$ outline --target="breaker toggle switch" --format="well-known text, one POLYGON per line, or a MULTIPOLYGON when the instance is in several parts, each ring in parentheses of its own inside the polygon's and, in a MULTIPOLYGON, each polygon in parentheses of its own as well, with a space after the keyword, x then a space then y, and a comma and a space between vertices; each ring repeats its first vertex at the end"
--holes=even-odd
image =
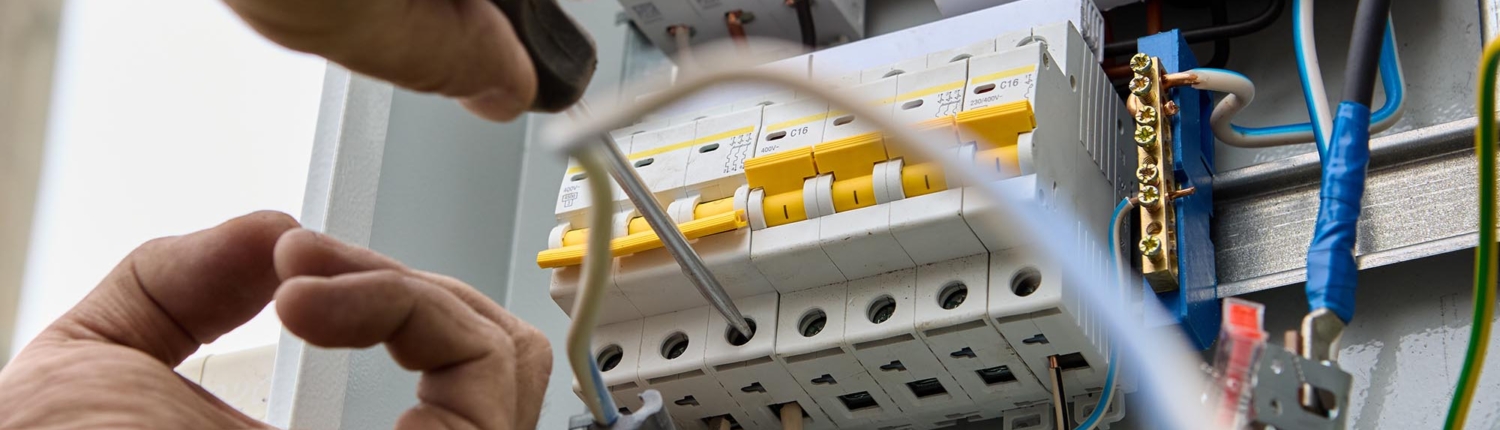
POLYGON ((814 146, 812 154, 819 174, 833 175, 830 193, 835 212, 843 212, 875 205, 876 201, 873 180, 874 165, 888 160, 883 138, 880 133, 866 133, 814 146))
POLYGON ((809 219, 805 204, 803 189, 804 180, 817 176, 818 172, 814 164, 813 151, 811 147, 802 147, 768 155, 752 158, 745 161, 745 177, 752 190, 750 202, 752 224, 757 228, 772 227, 809 219))
MULTIPOLYGON (((733 197, 700 204, 694 211, 695 219, 677 226, 689 240, 734 230, 745 227, 749 224, 746 211, 733 208, 733 197)), ((586 250, 587 228, 568 231, 563 234, 562 247, 539 251, 537 259, 540 268, 553 268, 580 265, 586 250)), ((613 257, 629 255, 663 247, 660 239, 641 217, 635 217, 628 222, 627 235, 613 239, 611 243, 611 252, 613 257)))
POLYGON ((975 145, 975 163, 980 169, 994 172, 1000 179, 1022 175, 1018 143, 1020 134, 1030 132, 1036 128, 1035 118, 1029 101, 1021 100, 996 106, 961 112, 954 118, 965 141, 972 141, 975 145))

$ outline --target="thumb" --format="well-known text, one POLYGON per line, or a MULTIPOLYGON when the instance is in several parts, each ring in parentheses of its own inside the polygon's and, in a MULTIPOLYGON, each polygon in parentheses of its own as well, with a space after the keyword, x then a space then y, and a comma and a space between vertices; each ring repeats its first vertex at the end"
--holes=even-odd
POLYGON ((320 55, 353 71, 388 81, 411 90, 437 93, 460 99, 467 108, 484 118, 500 121, 512 119, 525 111, 536 96, 537 79, 531 61, 508 19, 488 0, 226 0, 227 4, 253 28, 273 41, 294 50, 320 55))

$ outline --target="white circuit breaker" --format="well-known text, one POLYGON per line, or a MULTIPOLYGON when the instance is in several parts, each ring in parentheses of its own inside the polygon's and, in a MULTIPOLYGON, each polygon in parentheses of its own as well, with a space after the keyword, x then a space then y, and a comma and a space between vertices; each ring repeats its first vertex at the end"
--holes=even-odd
MULTIPOLYGON (((803 409, 805 428, 941 428, 968 421, 999 419, 1001 428, 1035 430, 1067 427, 1050 416, 1050 357, 1058 357, 1065 386, 1077 408, 1093 407, 1109 363, 1107 341, 1076 295, 1088 290, 1033 253, 985 194, 951 176, 938 160, 925 159, 890 141, 869 123, 814 99, 782 91, 616 133, 639 172, 755 328, 748 337, 735 332, 705 302, 661 247, 616 252, 609 316, 593 344, 611 394, 628 409, 641 389, 659 389, 679 427, 703 428, 714 419, 727 419, 745 429, 780 429, 778 410, 793 401, 803 409)), ((1130 149, 1116 123, 1129 120, 1083 37, 1068 22, 997 34, 953 48, 842 74, 847 85, 834 86, 919 131, 924 142, 971 161, 1010 194, 1049 210, 1074 212, 1085 259, 1101 265, 1110 251, 1104 238, 1111 209, 1130 187, 1120 167, 1130 149)), ((556 239, 537 261, 555 270, 553 296, 566 311, 577 281, 577 255, 560 256, 581 237, 580 210, 559 203, 556 239)), ((650 231, 626 201, 616 198, 617 238, 650 231)), ((819 56, 810 59, 816 77, 819 56)))

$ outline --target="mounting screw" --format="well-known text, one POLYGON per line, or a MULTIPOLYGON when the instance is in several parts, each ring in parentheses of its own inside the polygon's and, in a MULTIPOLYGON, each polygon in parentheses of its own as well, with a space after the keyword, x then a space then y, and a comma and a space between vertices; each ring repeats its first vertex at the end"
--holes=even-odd
POLYGON ((1157 112, 1155 108, 1150 106, 1142 106, 1135 112, 1134 120, 1139 124, 1143 125, 1154 126, 1157 120, 1157 112))
POLYGON ((1146 185, 1154 185, 1158 177, 1158 168, 1153 164, 1144 164, 1139 166, 1136 172, 1136 177, 1141 184, 1146 185))
POLYGON ((1131 70, 1137 73, 1144 73, 1148 71, 1151 65, 1151 58, 1143 53, 1137 53, 1130 59, 1129 64, 1131 70))
POLYGON ((1137 96, 1143 97, 1146 96, 1152 87, 1150 78, 1139 74, 1137 74, 1129 81, 1128 88, 1131 92, 1137 96))
POLYGON ((1143 148, 1150 148, 1155 143, 1156 131, 1154 127, 1149 125, 1138 125, 1135 130, 1134 137, 1136 143, 1143 148))
POLYGON ((1139 250, 1147 257, 1157 257, 1161 251, 1161 241, 1155 236, 1148 236, 1140 241, 1139 246, 1139 250))
POLYGON ((1158 188, 1153 185, 1146 185, 1141 187, 1138 199, 1141 205, 1154 208, 1160 202, 1161 194, 1158 188))

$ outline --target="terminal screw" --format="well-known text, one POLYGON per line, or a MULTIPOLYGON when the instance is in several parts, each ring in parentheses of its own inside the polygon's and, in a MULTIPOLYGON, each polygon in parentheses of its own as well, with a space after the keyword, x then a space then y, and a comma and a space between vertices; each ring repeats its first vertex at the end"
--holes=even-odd
POLYGON ((1129 81, 1128 88, 1131 92, 1137 96, 1143 97, 1146 96, 1151 89, 1151 81, 1148 77, 1138 74, 1129 81))
POLYGON ((1167 101, 1163 106, 1163 113, 1168 116, 1175 116, 1178 112, 1179 108, 1174 101, 1167 101))
POLYGON ((1153 185, 1156 181, 1159 173, 1157 167, 1153 164, 1143 164, 1136 170, 1136 177, 1141 184, 1146 185, 1153 185))
POLYGON ((1138 125, 1135 130, 1134 137, 1136 143, 1143 148, 1149 148, 1154 144, 1156 136, 1156 131, 1154 127, 1149 125, 1138 125))
POLYGON ((1144 255, 1148 257, 1157 257, 1161 251, 1161 241, 1155 236, 1148 236, 1139 242, 1139 249, 1142 253, 1144 255))
POLYGON ((1158 188, 1152 185, 1146 185, 1141 187, 1138 199, 1140 204, 1145 206, 1154 208, 1160 202, 1161 194, 1158 188))
POLYGON ((1157 120, 1157 112, 1155 108, 1150 106, 1142 106, 1136 111, 1134 119, 1139 124, 1143 125, 1154 126, 1157 120))
POLYGON ((1130 69, 1137 73, 1144 73, 1149 70, 1151 63, 1150 57, 1143 53, 1137 53, 1129 60, 1130 69))

